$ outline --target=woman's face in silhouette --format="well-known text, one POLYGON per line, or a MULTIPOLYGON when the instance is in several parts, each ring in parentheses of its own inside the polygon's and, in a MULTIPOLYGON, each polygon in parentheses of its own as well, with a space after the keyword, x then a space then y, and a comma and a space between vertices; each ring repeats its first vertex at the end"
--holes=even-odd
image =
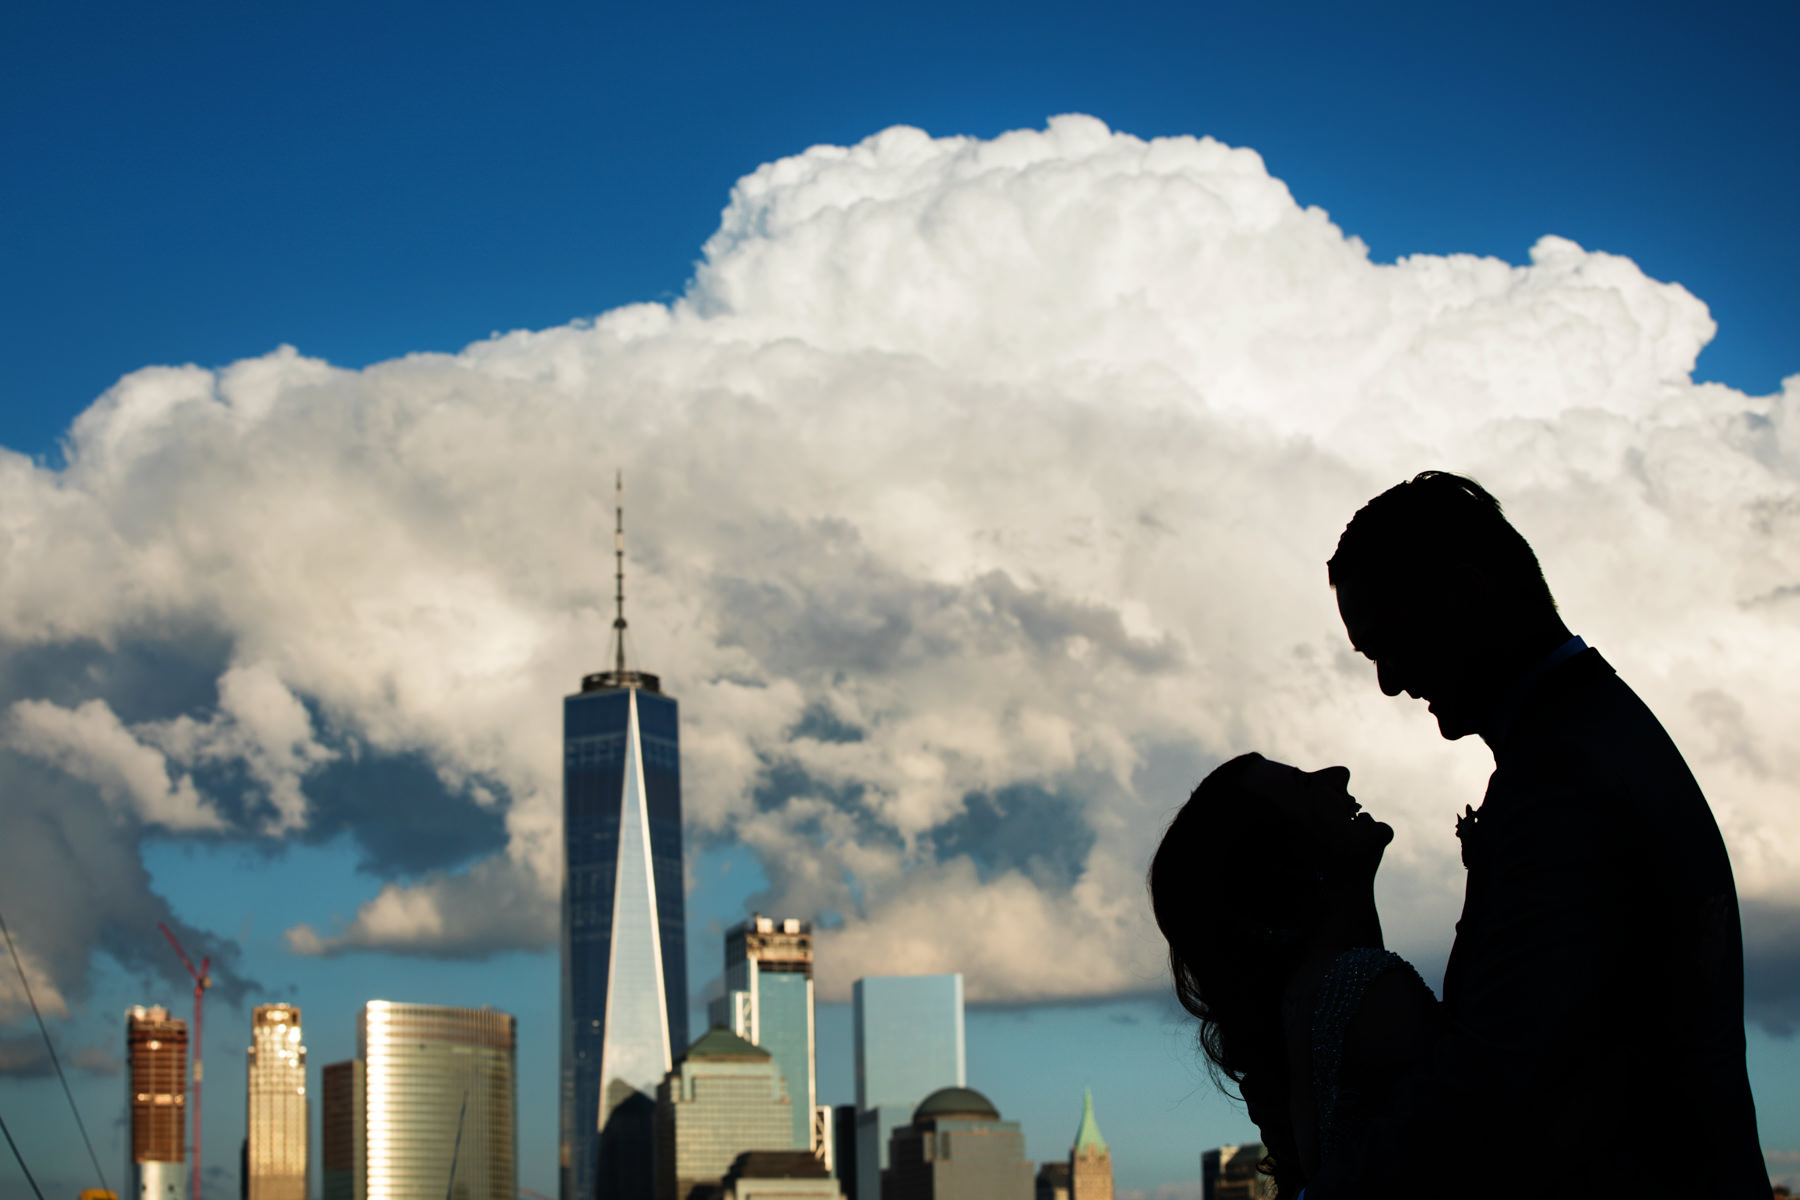
POLYGON ((1348 791, 1349 769, 1338 765, 1309 773, 1285 764, 1264 760, 1250 764, 1239 781, 1244 793, 1273 807, 1279 814, 1286 833, 1311 849, 1323 863, 1367 860, 1372 868, 1393 838, 1393 828, 1367 814, 1348 791))

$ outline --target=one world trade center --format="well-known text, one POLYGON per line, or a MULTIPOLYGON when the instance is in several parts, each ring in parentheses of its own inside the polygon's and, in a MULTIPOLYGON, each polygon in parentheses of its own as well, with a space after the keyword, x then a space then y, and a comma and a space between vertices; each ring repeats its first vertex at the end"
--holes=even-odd
POLYGON ((687 1000, 677 703, 661 692, 658 676, 625 667, 622 506, 614 546, 618 571, 615 669, 587 675, 564 703, 564 832, 566 869, 562 909, 562 1018, 560 1122, 561 1200, 651 1200, 653 1193, 653 1133, 655 1088, 687 1041, 687 1000))

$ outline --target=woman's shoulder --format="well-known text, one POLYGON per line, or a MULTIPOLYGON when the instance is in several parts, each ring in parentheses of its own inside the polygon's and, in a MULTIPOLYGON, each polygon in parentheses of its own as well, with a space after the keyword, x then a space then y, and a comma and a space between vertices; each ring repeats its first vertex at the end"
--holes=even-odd
POLYGON ((1379 946, 1351 948, 1338 953, 1320 966, 1310 989, 1312 1000, 1312 1024, 1317 1031, 1335 1036, 1342 1033, 1367 1001, 1371 991, 1379 987, 1382 994, 1424 985, 1416 970, 1400 956, 1379 946))
POLYGON ((1415 969, 1401 957, 1389 953, 1381 958, 1366 958, 1359 967, 1364 974, 1354 1008, 1342 1014, 1342 1063, 1346 1073, 1366 1082, 1403 1073, 1427 1053, 1440 1017, 1438 1000, 1415 969))

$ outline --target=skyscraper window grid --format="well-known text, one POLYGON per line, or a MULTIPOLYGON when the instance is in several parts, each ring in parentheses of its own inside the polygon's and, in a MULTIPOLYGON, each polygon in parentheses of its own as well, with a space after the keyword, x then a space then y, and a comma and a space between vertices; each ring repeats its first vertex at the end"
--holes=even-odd
POLYGON ((656 1200, 689 1200, 691 1193, 716 1186, 738 1156, 747 1151, 792 1149, 791 1101, 783 1079, 769 1052, 728 1030, 714 1027, 689 1047, 659 1085, 657 1096, 656 1148, 657 1158, 656 1200))
POLYGON ((245 1175, 244 1186, 246 1200, 308 1200, 308 1104, 300 1009, 288 1003, 255 1006, 252 1013, 251 1042, 247 1055, 245 1175))
POLYGON ((457 1200, 515 1200, 517 1194, 514 1060, 516 1039, 515 1018, 495 1010, 371 1001, 364 1007, 358 1033, 359 1057, 364 1061, 364 1185, 366 1200, 440 1200, 447 1192, 457 1200))
POLYGON ((365 1066, 360 1058, 326 1065, 321 1072, 321 1200, 363 1200, 365 1192, 366 1141, 365 1066))

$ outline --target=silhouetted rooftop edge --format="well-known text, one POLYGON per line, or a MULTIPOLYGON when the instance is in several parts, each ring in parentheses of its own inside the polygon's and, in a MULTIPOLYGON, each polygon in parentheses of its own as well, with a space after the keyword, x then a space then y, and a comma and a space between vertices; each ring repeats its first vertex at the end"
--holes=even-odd
POLYGON ((737 1155, 723 1182, 732 1183, 742 1179, 783 1179, 828 1178, 829 1174, 824 1164, 808 1150, 754 1150, 737 1155))
POLYGON ((583 676, 581 684, 581 692, 589 692, 636 687, 651 692, 660 693, 660 678, 656 674, 634 670, 604 671, 583 676))

